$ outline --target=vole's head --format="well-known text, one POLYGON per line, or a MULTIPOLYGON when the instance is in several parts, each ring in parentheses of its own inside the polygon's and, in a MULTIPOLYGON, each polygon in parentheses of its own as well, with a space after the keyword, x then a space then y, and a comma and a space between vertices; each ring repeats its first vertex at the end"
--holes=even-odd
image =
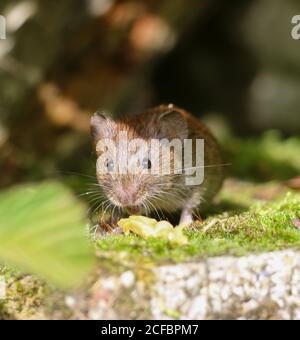
POLYGON ((165 159, 165 154, 162 147, 155 149, 156 143, 165 138, 172 140, 176 139, 180 141, 188 137, 188 129, 186 121, 177 110, 168 109, 159 111, 149 111, 140 115, 127 117, 121 120, 115 120, 101 113, 95 114, 91 120, 91 132, 96 148, 97 158, 97 179, 104 193, 112 204, 122 208, 132 214, 145 213, 158 209, 170 210, 176 207, 176 194, 180 189, 181 177, 172 173, 168 173, 163 169, 166 164, 171 167, 174 162, 174 152, 170 153, 170 159, 165 159))

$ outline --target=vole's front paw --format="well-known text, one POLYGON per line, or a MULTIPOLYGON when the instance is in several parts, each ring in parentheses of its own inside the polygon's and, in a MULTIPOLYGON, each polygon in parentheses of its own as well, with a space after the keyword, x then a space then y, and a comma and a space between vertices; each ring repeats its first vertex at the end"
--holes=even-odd
POLYGON ((90 233, 93 239, 95 239, 111 235, 118 235, 123 234, 123 233, 122 229, 116 226, 106 222, 101 221, 103 222, 99 222, 90 229, 90 233))
POLYGON ((115 227, 115 229, 114 227, 112 233, 115 235, 119 235, 124 234, 123 230, 119 227, 115 227))

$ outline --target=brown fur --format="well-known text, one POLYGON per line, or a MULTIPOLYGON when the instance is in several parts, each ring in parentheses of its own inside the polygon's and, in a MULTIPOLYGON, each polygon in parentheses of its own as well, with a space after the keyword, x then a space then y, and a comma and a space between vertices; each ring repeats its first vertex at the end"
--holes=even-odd
POLYGON ((209 130, 204 124, 187 112, 170 104, 157 107, 135 116, 127 116, 115 121, 102 115, 93 117, 91 123, 92 133, 96 142, 102 138, 110 138, 117 142, 119 131, 127 131, 128 139, 141 138, 147 142, 154 138, 174 138, 205 139, 205 180, 200 186, 186 186, 183 175, 167 175, 157 176, 143 173, 139 174, 128 174, 124 175, 118 174, 97 174, 98 181, 112 205, 122 208, 131 207, 138 207, 140 213, 146 214, 164 212, 171 213, 184 208, 188 208, 192 210, 210 203, 211 200, 221 187, 223 179, 222 159, 219 146, 209 130))

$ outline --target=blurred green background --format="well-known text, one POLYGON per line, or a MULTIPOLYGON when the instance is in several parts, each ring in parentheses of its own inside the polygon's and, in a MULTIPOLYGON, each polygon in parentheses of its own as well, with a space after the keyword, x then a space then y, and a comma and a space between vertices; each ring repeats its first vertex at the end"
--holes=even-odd
POLYGON ((273 179, 286 180, 300 173, 299 155, 300 147, 300 42, 291 39, 292 17, 300 12, 299 0, 188 0, 62 0, 1 0, 0 13, 7 18, 7 39, 0 42, 0 187, 7 187, 19 182, 38 181, 47 178, 59 178, 80 192, 91 179, 84 176, 94 174, 95 164, 89 132, 89 116, 100 107, 116 116, 127 112, 134 113, 154 105, 171 102, 183 107, 208 122, 218 136, 232 166, 227 170, 231 175, 262 181, 273 179))

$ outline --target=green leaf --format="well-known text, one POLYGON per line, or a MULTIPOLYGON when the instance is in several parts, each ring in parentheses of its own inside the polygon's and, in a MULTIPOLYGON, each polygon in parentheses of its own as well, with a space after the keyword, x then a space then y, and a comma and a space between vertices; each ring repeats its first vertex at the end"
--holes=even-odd
POLYGON ((94 261, 91 248, 85 233, 85 208, 62 184, 55 182, 47 182, 43 183, 19 186, 4 192, 0 193, 0 259, 31 273, 37 274, 54 283, 63 287, 77 286, 83 278, 87 276, 91 269, 94 261))

